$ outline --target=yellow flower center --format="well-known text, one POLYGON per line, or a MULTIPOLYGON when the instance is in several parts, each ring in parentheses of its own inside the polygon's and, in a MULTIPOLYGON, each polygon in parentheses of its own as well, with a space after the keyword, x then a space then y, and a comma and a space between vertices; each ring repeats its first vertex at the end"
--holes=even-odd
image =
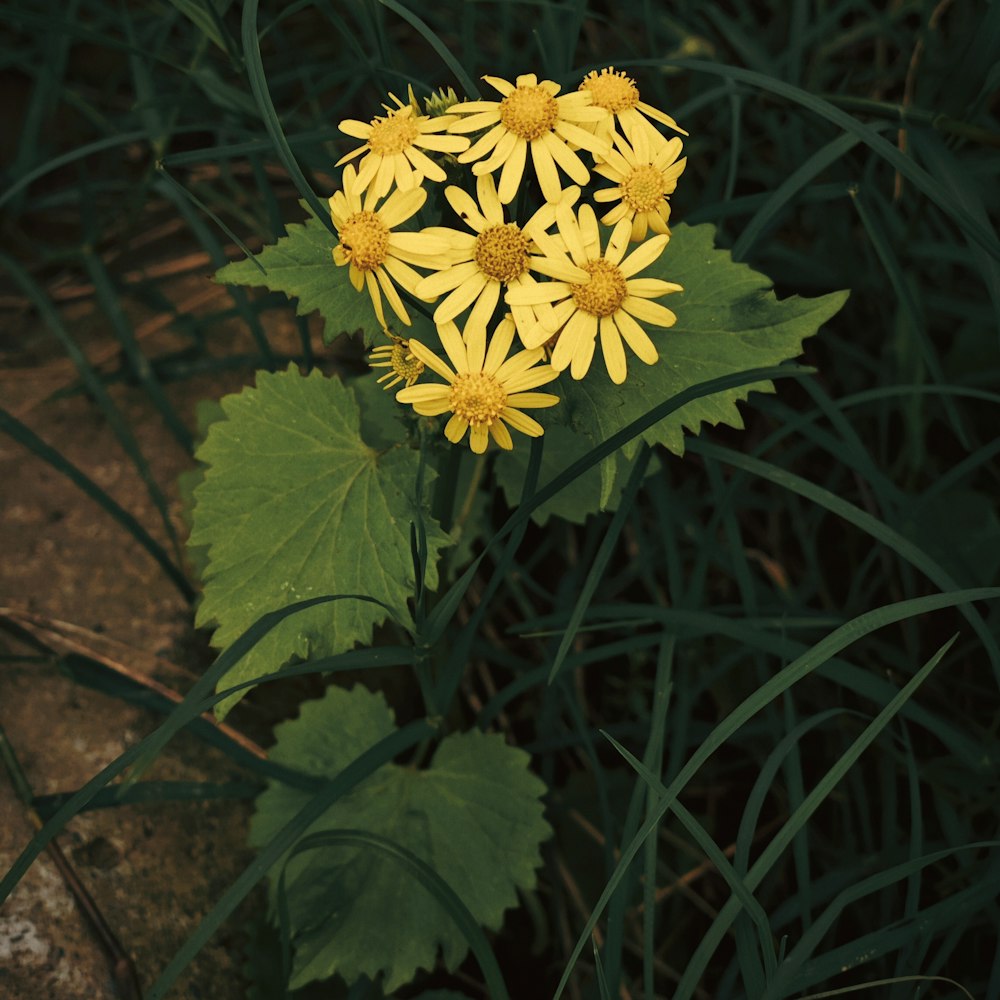
POLYGON ((506 390, 494 376, 483 372, 459 373, 452 385, 450 393, 450 407, 453 412, 473 425, 491 425, 498 417, 506 405, 507 399, 506 390))
POLYGON ((586 90, 591 93, 594 105, 604 108, 613 114, 617 114, 638 104, 640 97, 635 81, 622 72, 617 73, 605 68, 599 74, 595 71, 589 72, 580 85, 579 90, 586 90))
POLYGON ((399 112, 391 113, 385 117, 377 117, 371 121, 372 131, 367 143, 374 154, 381 156, 397 154, 410 147, 419 134, 419 126, 411 117, 412 108, 406 107, 399 112))
POLYGON ((511 132, 528 141, 537 139, 552 129, 558 119, 559 111, 556 99, 541 86, 522 86, 513 91, 502 100, 499 106, 499 115, 501 123, 511 132))
POLYGON ((513 281, 528 269, 528 253, 529 241, 517 224, 511 223, 488 226, 477 238, 475 248, 475 261, 482 272, 490 278, 505 283, 513 281))
POLYGON ((382 265, 388 256, 390 231, 374 211, 361 211, 350 216, 340 230, 340 241, 346 257, 361 271, 371 271, 382 265))
POLYGON ((423 373, 425 366, 423 362, 409 354, 408 342, 400 342, 392 345, 390 358, 391 368, 394 373, 406 380, 415 380, 423 373))
POLYGON ((661 172, 651 165, 639 165, 621 182, 622 199, 628 207, 637 212, 649 212, 655 210, 664 199, 664 184, 661 172))
POLYGON ((591 276, 589 282, 585 284, 573 285, 573 298, 578 308, 598 317, 611 316, 617 311, 628 294, 626 278, 618 266, 602 258, 581 265, 591 276))

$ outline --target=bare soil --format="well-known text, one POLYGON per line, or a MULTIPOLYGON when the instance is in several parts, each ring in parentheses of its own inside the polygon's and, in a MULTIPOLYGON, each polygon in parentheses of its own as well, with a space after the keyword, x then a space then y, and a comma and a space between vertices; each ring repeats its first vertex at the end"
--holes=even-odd
MULTIPOLYGON (((193 629, 193 610, 151 557, 119 524, 52 467, 7 436, 0 436, 0 663, 0 723, 35 795, 75 790, 157 725, 158 716, 78 685, 59 669, 58 653, 81 651, 181 694, 210 659, 206 639, 193 629), (24 623, 53 655, 46 658, 10 624, 24 623)), ((150 803, 89 811, 75 818, 57 839, 72 869, 136 968, 140 985, 146 989, 251 857, 244 843, 250 804, 230 799, 195 803, 150 803)), ((0 404, 101 486, 166 548, 169 541, 145 485, 92 400, 81 392, 52 398, 76 383, 76 374, 52 335, 27 308, 8 295, 1 305, 12 339, 0 346, 0 404)), ((95 934, 57 868, 45 854, 36 861, 0 913, 0 995, 6 1000, 98 1000, 126 995, 112 983, 111 955, 95 934)), ((173 524, 183 538, 178 475, 193 465, 140 387, 119 383, 109 389, 169 501, 173 524)), ((248 919, 262 908, 261 894, 247 902, 191 965, 171 996, 223 1000, 247 995, 241 971, 248 919)), ((148 775, 148 779, 221 782, 248 779, 226 756, 183 734, 171 743, 148 775)), ((75 300, 71 288, 61 309, 64 321, 94 364, 107 371, 119 366, 118 347, 85 291, 75 300)), ((35 831, 6 771, 0 767, 0 872, 6 872, 35 831)), ((237 390, 254 379, 250 367, 235 373, 195 377, 167 386, 168 397, 191 429, 196 402, 237 390)), ((169 281, 170 297, 181 314, 224 308, 226 295, 203 268, 169 281)), ((172 329, 171 318, 125 303, 147 357, 187 343, 172 329)), ((268 334, 276 351, 294 353, 301 347, 288 310, 269 314, 268 334)), ((239 322, 209 328, 219 334, 210 351, 221 356, 255 350, 239 322)), ((265 741, 268 719, 250 709, 234 719, 265 741)), ((323 350, 314 329, 315 350, 323 350)))

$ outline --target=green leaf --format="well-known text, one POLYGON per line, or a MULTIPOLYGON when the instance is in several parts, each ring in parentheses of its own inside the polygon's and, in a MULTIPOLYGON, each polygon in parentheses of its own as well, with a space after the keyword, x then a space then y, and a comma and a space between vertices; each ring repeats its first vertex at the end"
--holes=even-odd
MULTIPOLYGON (((690 386, 723 375, 781 363, 799 355, 803 339, 812 335, 846 302, 847 292, 837 292, 813 299, 791 297, 778 302, 767 277, 733 261, 730 252, 714 248, 714 227, 708 224, 691 227, 681 224, 673 228, 671 241, 660 258, 640 275, 680 283, 685 289, 662 300, 679 318, 671 329, 650 331, 661 358, 651 367, 630 356, 627 382, 621 388, 610 381, 598 352, 587 378, 578 382, 563 376, 553 389, 563 396, 563 403, 552 412, 594 445, 666 399, 690 386)), ((719 393, 693 401, 642 433, 649 444, 662 444, 677 454, 684 454, 684 428, 698 434, 702 422, 744 427, 736 403, 753 391, 774 392, 770 381, 719 393)), ((625 448, 629 456, 636 454, 638 439, 625 448)), ((608 501, 611 489, 604 485, 602 504, 608 501)))
MULTIPOLYGON (((619 452, 590 470, 533 511, 532 519, 542 526, 554 515, 577 524, 583 524, 589 515, 599 510, 615 509, 632 464, 619 452)), ((543 488, 573 463, 588 453, 593 445, 584 437, 558 421, 558 407, 532 415, 545 427, 545 446, 539 478, 539 487, 543 488)), ((529 457, 529 449, 515 447, 512 451, 498 456, 495 468, 497 479, 505 493, 509 505, 516 506, 520 500, 529 457)))
MULTIPOLYGON (((516 890, 534 887, 540 843, 551 834, 539 800, 546 786, 528 770, 529 755, 506 745, 501 735, 473 731, 444 738, 426 771, 388 763, 327 811, 307 833, 341 829, 361 829, 396 842, 432 867, 454 890, 477 920, 490 929, 499 929, 506 909, 517 904, 516 890)), ((449 970, 460 964, 467 950, 466 940, 430 893, 382 854, 356 847, 336 847, 295 855, 286 868, 287 901, 296 948, 291 987, 338 974, 351 983, 364 974, 372 978, 382 973, 387 994, 412 979, 419 968, 432 969, 440 949, 449 970)), ((321 777, 333 777, 360 753, 394 730, 394 718, 382 695, 356 685, 351 691, 331 686, 323 698, 303 704, 299 718, 279 725, 271 759, 321 777)), ((275 782, 259 797, 249 839, 254 846, 266 844, 308 798, 308 793, 275 782)), ((272 903, 276 902, 277 877, 271 881, 272 903)))
MULTIPOLYGON (((202 484, 196 489, 191 545, 209 547, 204 596, 197 615, 198 625, 217 624, 212 643, 226 647, 263 614, 309 597, 331 594, 363 594, 385 603, 404 628, 412 624, 406 602, 414 590, 409 528, 416 515, 415 485, 419 455, 403 444, 377 451, 362 438, 358 400, 350 388, 316 371, 303 378, 293 366, 283 373, 257 373, 257 386, 222 400, 225 419, 212 424, 196 455, 207 466, 202 484)), ((389 613, 377 604, 358 600, 342 600, 313 607, 276 627, 220 681, 225 688, 276 669, 291 659, 334 655, 371 640, 374 626, 384 621, 389 613)), ((436 586, 435 559, 449 540, 425 510, 430 567, 428 586, 436 586)), ((216 707, 221 717, 239 698, 216 707)))
POLYGON ((342 332, 363 331, 366 342, 371 342, 381 329, 367 291, 358 292, 350 283, 347 266, 339 267, 333 262, 332 251, 337 239, 320 219, 310 216, 303 224, 287 224, 287 234, 252 258, 230 263, 216 272, 215 280, 221 283, 266 287, 297 299, 296 313, 305 316, 318 309, 324 319, 324 339, 327 344, 342 332))

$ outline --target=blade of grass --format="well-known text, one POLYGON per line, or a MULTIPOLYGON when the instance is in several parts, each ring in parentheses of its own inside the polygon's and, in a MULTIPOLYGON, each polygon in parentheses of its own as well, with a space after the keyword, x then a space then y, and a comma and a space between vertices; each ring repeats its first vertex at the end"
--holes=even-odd
MULTIPOLYGON (((769 971, 769 979, 776 969, 770 927, 766 913, 746 885, 743 877, 732 865, 722 850, 695 817, 675 799, 669 809, 680 821, 699 849, 714 866, 755 926, 758 932, 758 943, 769 971)), ((654 801, 658 806, 660 800, 668 794, 666 788, 658 778, 613 737, 602 729, 602 734, 642 779, 654 794, 654 801)))
POLYGON ((481 96, 479 89, 455 56, 434 32, 415 14, 394 0, 377 0, 380 4, 402 18, 422 36, 453 74, 469 100, 479 100, 481 96))
POLYGON ((432 644, 438 639, 454 614, 487 552, 513 531, 528 522, 532 512, 571 483, 663 418, 692 400, 728 389, 783 377, 801 377, 813 373, 814 369, 802 366, 786 365, 752 370, 719 377, 691 386, 660 404, 615 433, 564 470, 550 482, 536 492, 530 501, 523 501, 494 536, 487 541, 484 550, 457 581, 448 590, 428 617, 426 641, 432 644))
MULTIPOLYGON (((244 800, 256 797, 264 788, 263 784, 240 781, 233 781, 221 783, 184 781, 148 781, 137 784, 124 795, 119 795, 116 788, 105 788, 95 796, 81 812, 117 807, 136 803, 193 802, 220 800, 244 800)), ((35 797, 31 803, 43 820, 50 818, 57 810, 67 802, 73 793, 55 793, 35 797)))
POLYGON ((94 399, 125 452, 135 466, 160 517, 177 561, 181 560, 179 543, 170 516, 166 499, 156 482, 145 458, 134 437, 108 393, 101 379, 66 329, 52 303, 21 266, 5 254, 0 253, 0 266, 4 267, 32 302, 45 324, 56 337, 78 371, 88 391, 94 399))
MULTIPOLYGON (((858 616, 836 630, 786 667, 745 700, 724 719, 700 745, 667 788, 667 793, 658 800, 657 809, 629 845, 624 849, 616 871, 605 887, 572 952, 554 995, 554 1000, 558 1000, 565 989, 576 961, 622 877, 658 819, 666 814, 676 797, 708 758, 765 705, 844 648, 874 631, 912 616, 980 600, 1000 598, 1000 588, 980 588, 944 594, 937 594, 883 606, 858 616)), ((692 976, 700 976, 700 968, 692 976)), ((899 707, 908 699, 902 698, 899 707)), ((895 706, 896 698, 889 704, 895 706)))
POLYGON ((887 927, 837 948, 815 960, 809 969, 805 962, 843 910, 850 904, 910 876, 913 872, 950 857, 959 851, 999 847, 1000 841, 985 841, 940 851, 910 860, 863 880, 840 893, 788 955, 763 1000, 773 1000, 828 978, 845 967, 854 967, 861 962, 899 947, 912 937, 945 926, 976 904, 981 905, 995 897, 997 865, 993 865, 993 878, 984 878, 953 898, 925 907, 915 925, 887 927))
MULTIPOLYGON (((666 721, 670 702, 675 646, 675 637, 667 636, 659 645, 651 711, 650 732, 643 763, 657 781, 661 781, 666 721)), ((654 823, 650 835, 646 840, 643 864, 644 873, 643 888, 643 980, 645 1000, 655 1000, 654 958, 656 945, 656 900, 658 824, 654 823)), ((655 809, 655 795, 651 788, 646 795, 646 820, 648 821, 655 809)))
POLYGON ((69 480, 99 505, 130 534, 148 552, 187 601, 192 602, 196 595, 184 572, 173 562, 167 553, 132 515, 121 507, 102 489, 60 453, 45 442, 26 426, 0 406, 0 430, 28 449, 69 480))
MULTIPOLYGON (((0 905, 6 899, 41 851, 93 797, 137 761, 141 769, 152 761, 172 738, 191 721, 236 691, 259 683, 256 679, 211 697, 207 697, 217 682, 269 632, 289 616, 317 605, 344 599, 375 600, 363 595, 332 595, 307 599, 261 617, 218 657, 216 661, 192 687, 183 700, 156 730, 123 753, 77 791, 34 836, 0 881, 0 905)), ((120 784, 116 789, 123 795, 129 786, 120 784)), ((288 676, 283 671, 269 677, 288 676)), ((377 650, 362 650, 373 655, 377 650)))
POLYGON ((160 413, 166 426, 189 455, 193 453, 193 438, 164 392, 148 359, 142 351, 120 303, 120 295, 114 287, 101 259, 90 249, 84 252, 84 266, 94 285, 97 298, 110 322, 113 332, 132 371, 150 400, 160 413))
POLYGON ((660 67, 670 66, 713 75, 737 81, 784 98, 809 110, 847 132, 858 136, 860 140, 911 182, 947 215, 975 242, 994 258, 1000 260, 1000 241, 994 233, 966 210, 936 179, 884 138, 873 128, 859 121, 825 100, 782 81, 748 69, 691 59, 633 60, 632 66, 645 65, 660 67))
POLYGON ((271 138, 278 156, 299 192, 306 201, 314 215, 333 233, 332 221, 327 210, 319 200, 302 172, 285 136, 269 92, 266 76, 263 67, 259 39, 256 26, 259 0, 245 0, 242 16, 242 31, 243 53, 251 88, 266 129, 271 138))
MULTIPOLYGON (((956 591, 960 586, 940 565, 916 545, 877 519, 824 489, 776 466, 700 439, 693 438, 688 441, 688 449, 697 454, 713 457, 792 491, 825 508, 889 547, 900 557, 919 570, 943 591, 956 591)), ((966 607, 961 611, 976 632, 988 654, 998 683, 1000 683, 1000 649, 995 638, 978 612, 973 607, 966 607)))
MULTIPOLYGON (((879 221, 866 205, 866 197, 857 186, 851 192, 852 201, 874 249, 889 279, 901 310, 915 336, 920 355, 936 383, 943 383, 945 379, 939 360, 900 264, 879 221)), ((946 395, 943 402, 956 435, 964 448, 968 450, 970 446, 967 433, 952 400, 946 395)), ((916 435, 921 435, 922 424, 916 416, 918 426, 913 430, 916 435)))
MULTIPOLYGON (((834 163, 845 157, 847 153, 862 141, 858 136, 845 132, 815 152, 798 167, 775 189, 742 229, 732 248, 733 259, 737 261, 745 260, 753 246, 767 229, 769 225, 803 188, 834 163)), ((848 193, 845 186, 844 195, 848 193)))
POLYGON ((592 598, 604 575, 618 539, 634 503, 640 486, 644 480, 652 452, 648 446, 643 445, 631 471, 618 506, 581 588, 555 655, 549 674, 548 683, 553 683, 561 668, 592 598))
MULTIPOLYGON (((957 634, 946 642, 897 693, 845 752, 828 770, 767 845, 747 873, 745 883, 751 891, 759 884, 800 830, 861 756, 930 674, 955 642, 957 634)), ((699 980, 731 924, 740 911, 741 902, 733 896, 723 907, 695 950, 678 986, 675 1000, 689 1000, 695 991, 699 980)), ((770 984, 765 995, 766 1000, 775 1000, 783 995, 781 988, 790 959, 788 955, 770 984)), ((803 941, 816 933, 822 921, 818 919, 803 935, 803 941)), ((902 604, 920 604, 919 600, 902 604)))

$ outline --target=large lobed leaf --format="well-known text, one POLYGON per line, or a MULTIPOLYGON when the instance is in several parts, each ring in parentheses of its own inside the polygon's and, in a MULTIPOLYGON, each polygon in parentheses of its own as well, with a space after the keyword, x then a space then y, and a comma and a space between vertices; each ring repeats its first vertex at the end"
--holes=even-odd
MULTIPOLYGON (((674 328, 649 331, 661 357, 650 367, 629 354, 628 380, 621 387, 610 382, 599 349, 586 379, 574 381, 566 373, 549 389, 564 397, 560 405, 537 416, 550 433, 560 426, 573 432, 551 433, 551 442, 558 445, 556 457, 547 452, 540 481, 543 485, 578 457, 660 403, 691 386, 724 375, 782 363, 801 354, 803 340, 812 335, 844 305, 848 292, 841 291, 810 299, 794 296, 778 301, 768 277, 732 260, 730 252, 714 248, 714 227, 708 224, 691 227, 681 224, 673 227, 671 240, 661 257, 640 275, 677 282, 685 289, 661 300, 678 315, 674 328)), ((644 432, 641 439, 683 455, 685 430, 699 434, 702 423, 744 427, 737 402, 746 400, 750 391, 774 392, 770 381, 710 395, 688 403, 644 432)), ((580 521, 588 514, 613 505, 631 465, 619 455, 601 464, 599 490, 594 475, 585 476, 536 513, 536 521, 555 513, 580 521)), ((497 472, 511 502, 519 497, 525 461, 502 457, 497 472)), ((624 448, 624 459, 635 456, 639 440, 624 448)))
MULTIPOLYGON (((196 488, 191 545, 208 547, 204 597, 196 618, 199 625, 216 624, 213 643, 224 648, 265 613, 310 597, 332 594, 364 594, 388 604, 398 622, 410 625, 407 599, 414 591, 410 528, 417 515, 415 490, 419 455, 403 444, 377 451, 362 438, 360 409, 354 391, 316 371, 303 378, 293 366, 283 373, 257 373, 257 385, 221 401, 225 418, 212 424, 196 455, 206 466, 203 483, 196 488)), ((223 688, 278 669, 293 657, 333 655, 372 640, 373 627, 387 619, 387 610, 369 602, 347 599, 314 607, 286 619, 262 639, 220 683, 223 688)), ((428 585, 436 587, 435 558, 449 540, 425 510, 429 558, 428 585)), ((239 697, 218 706, 222 716, 239 697)))
MULTIPOLYGON (((678 317, 674 328, 650 331, 661 359, 650 367, 630 356, 628 380, 622 388, 611 383, 598 353, 587 379, 578 382, 562 377, 558 386, 564 398, 563 420, 595 444, 670 397, 691 386, 727 374, 778 364, 800 354, 803 339, 811 336, 845 304, 847 291, 835 292, 811 300, 793 296, 778 302, 768 277, 732 260, 729 251, 714 248, 714 227, 708 224, 692 227, 681 224, 674 227, 671 240, 661 257, 640 276, 676 281, 685 289, 662 300, 678 317)), ((662 444, 677 454, 684 454, 684 428, 698 434, 701 423, 744 426, 735 402, 746 399, 750 391, 774 392, 773 383, 767 381, 697 399, 646 430, 642 437, 651 444, 662 444)))
MULTIPOLYGON (((516 890, 534 887, 540 843, 551 834, 539 800, 546 787, 528 770, 528 754, 506 745, 502 736, 475 731, 447 736, 438 747, 429 768, 420 771, 388 763, 325 813, 307 833, 346 828, 371 832, 399 844, 430 865, 451 887, 478 921, 492 929, 500 928, 504 911, 517 903, 516 890)), ((468 947, 456 924, 426 889, 394 861, 366 848, 326 847, 292 857, 286 871, 286 890, 296 950, 291 987, 338 974, 350 982, 363 975, 385 974, 384 989, 389 993, 412 979, 419 968, 432 969, 440 949, 449 969, 457 967, 468 947)), ((351 761, 394 729, 394 717, 382 696, 358 686, 349 691, 332 686, 321 699, 303 704, 299 718, 279 725, 272 760, 317 776, 333 778, 351 761)), ((251 844, 264 846, 308 800, 310 794, 274 781, 259 798, 251 829, 251 844)), ((271 884, 272 902, 276 901, 278 867, 271 884)))
POLYGON ((264 247, 254 258, 233 262, 216 271, 215 279, 220 283, 267 287, 273 291, 280 291, 297 300, 297 314, 305 316, 318 309, 324 319, 323 339, 328 343, 341 333, 362 330, 366 341, 371 342, 380 329, 367 291, 360 293, 350 284, 347 267, 335 266, 331 253, 338 240, 320 219, 310 216, 304 223, 286 225, 287 234, 275 243, 264 247))

